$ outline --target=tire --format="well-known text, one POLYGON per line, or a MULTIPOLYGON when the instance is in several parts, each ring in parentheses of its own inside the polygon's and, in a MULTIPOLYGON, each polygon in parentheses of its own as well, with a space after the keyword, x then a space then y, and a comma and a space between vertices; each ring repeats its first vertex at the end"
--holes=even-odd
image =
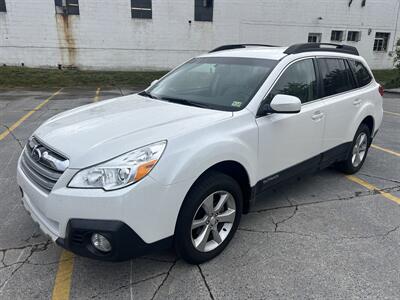
POLYGON ((359 171, 363 165, 368 153, 369 147, 371 143, 371 134, 369 129, 366 124, 361 124, 358 129, 353 140, 352 144, 346 159, 338 164, 337 166, 339 170, 347 174, 353 174, 359 171), (360 142, 362 139, 363 143, 360 148, 360 142), (362 153, 363 153, 361 157, 356 155, 362 153), (363 151, 358 151, 357 149, 361 149, 363 151))
POLYGON ((205 174, 197 180, 188 193, 181 208, 178 218, 175 231, 175 247, 177 254, 190 264, 199 264, 212 259, 221 253, 229 243, 237 229, 241 219, 243 203, 243 195, 239 184, 232 178, 222 173, 211 171, 205 174))

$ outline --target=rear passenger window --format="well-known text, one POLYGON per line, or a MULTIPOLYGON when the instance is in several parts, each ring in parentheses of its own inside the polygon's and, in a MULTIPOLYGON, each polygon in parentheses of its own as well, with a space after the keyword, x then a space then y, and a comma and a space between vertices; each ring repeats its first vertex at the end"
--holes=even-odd
POLYGON ((324 95, 329 96, 348 91, 357 87, 352 77, 351 71, 346 63, 343 59, 329 58, 322 58, 317 60, 318 62, 321 73, 324 90, 324 95))
POLYGON ((372 77, 369 72, 366 68, 361 62, 353 60, 348 60, 353 69, 353 71, 357 80, 359 87, 362 87, 369 84, 372 80, 372 77))
POLYGON ((315 70, 313 61, 311 59, 307 59, 295 63, 289 66, 278 80, 277 82, 267 97, 267 103, 271 102, 274 97, 278 94, 290 95, 298 97, 302 103, 305 103, 317 99, 317 88, 315 70))

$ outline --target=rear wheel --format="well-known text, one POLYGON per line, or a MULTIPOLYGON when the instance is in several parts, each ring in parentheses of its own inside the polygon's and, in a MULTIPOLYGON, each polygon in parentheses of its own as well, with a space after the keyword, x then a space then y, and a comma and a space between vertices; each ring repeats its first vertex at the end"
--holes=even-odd
POLYGON ((339 163, 338 166, 340 170, 347 174, 354 174, 360 170, 366 158, 371 141, 371 134, 369 129, 366 124, 361 124, 356 133, 352 144, 351 149, 345 161, 339 163))
POLYGON ((196 264, 204 262, 213 258, 223 251, 230 241, 234 234, 239 224, 242 212, 242 193, 239 184, 232 178, 224 174, 216 172, 210 172, 198 180, 189 192, 182 206, 177 222, 175 234, 175 246, 179 255, 189 263, 196 264))

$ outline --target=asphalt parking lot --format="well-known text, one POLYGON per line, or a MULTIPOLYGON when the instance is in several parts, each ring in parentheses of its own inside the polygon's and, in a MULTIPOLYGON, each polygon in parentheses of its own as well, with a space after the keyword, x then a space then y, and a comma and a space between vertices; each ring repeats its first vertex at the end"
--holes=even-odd
POLYGON ((172 251, 155 254, 120 263, 105 263, 75 256, 57 247, 45 237, 23 208, 16 180, 16 166, 18 157, 29 136, 43 121, 60 112, 95 101, 101 101, 132 92, 132 90, 100 89, 29 90, 0 90, 0 299, 143 299, 209 299, 328 298, 332 299, 371 298, 400 299, 400 95, 386 94, 384 101, 384 121, 362 170, 354 176, 346 176, 332 169, 308 176, 261 195, 250 213, 244 216, 235 237, 224 253, 212 261, 198 266, 189 265, 176 257, 172 251))

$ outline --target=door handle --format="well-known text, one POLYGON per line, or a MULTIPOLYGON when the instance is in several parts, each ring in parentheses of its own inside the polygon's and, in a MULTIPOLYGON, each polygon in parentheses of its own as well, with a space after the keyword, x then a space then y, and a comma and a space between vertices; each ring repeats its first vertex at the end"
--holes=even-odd
POLYGON ((358 106, 361 104, 362 100, 361 99, 357 99, 353 101, 353 105, 358 106))
POLYGON ((324 114, 320 111, 316 111, 312 116, 312 118, 311 116, 312 120, 317 121, 321 120, 323 118, 324 114))

